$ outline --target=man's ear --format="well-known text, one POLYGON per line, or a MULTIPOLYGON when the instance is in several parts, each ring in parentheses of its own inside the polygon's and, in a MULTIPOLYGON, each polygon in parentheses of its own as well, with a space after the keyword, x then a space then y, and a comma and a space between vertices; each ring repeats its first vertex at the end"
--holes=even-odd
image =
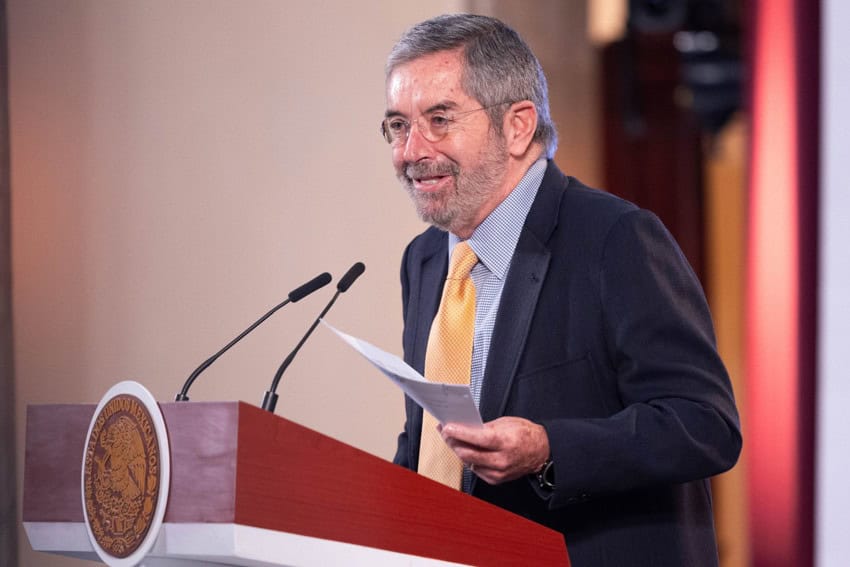
POLYGON ((512 104, 504 116, 503 131, 508 151, 513 156, 519 158, 524 156, 530 147, 537 125, 538 118, 535 105, 531 101, 523 100, 512 104))

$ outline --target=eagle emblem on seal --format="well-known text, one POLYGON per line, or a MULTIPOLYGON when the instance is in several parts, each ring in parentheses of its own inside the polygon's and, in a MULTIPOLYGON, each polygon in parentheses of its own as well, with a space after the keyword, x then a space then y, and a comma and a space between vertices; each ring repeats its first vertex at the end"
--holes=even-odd
POLYGON ((151 524, 159 488, 159 448, 151 417, 140 400, 130 395, 119 395, 110 400, 95 419, 87 444, 84 466, 84 501, 90 527, 98 544, 105 551, 116 558, 128 557, 139 547, 151 524))

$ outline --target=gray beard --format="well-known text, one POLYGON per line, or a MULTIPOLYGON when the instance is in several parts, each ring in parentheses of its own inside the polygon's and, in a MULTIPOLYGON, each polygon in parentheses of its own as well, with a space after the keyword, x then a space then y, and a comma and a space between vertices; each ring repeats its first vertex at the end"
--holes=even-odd
POLYGON ((505 173, 507 158, 507 153, 501 140, 494 135, 480 164, 474 169, 464 172, 456 162, 451 161, 442 163, 410 164, 404 167, 398 177, 412 199, 419 217, 424 221, 438 228, 454 233, 458 233, 470 228, 483 206, 497 188, 505 173), (454 182, 454 191, 450 193, 418 193, 413 184, 412 178, 434 175, 452 175, 454 182))

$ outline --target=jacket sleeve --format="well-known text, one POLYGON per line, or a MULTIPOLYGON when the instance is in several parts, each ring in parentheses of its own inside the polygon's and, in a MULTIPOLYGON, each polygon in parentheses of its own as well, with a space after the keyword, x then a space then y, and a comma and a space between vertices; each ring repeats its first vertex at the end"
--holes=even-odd
POLYGON ((657 218, 647 211, 633 210, 623 214, 609 229, 599 261, 598 285, 608 366, 612 371, 622 408, 608 417, 585 419, 551 419, 542 423, 548 434, 555 467, 555 490, 548 502, 551 509, 602 494, 661 484, 674 484, 705 478, 729 469, 737 461, 742 442, 738 416, 729 378, 717 352, 711 319, 701 286, 675 242, 657 218))

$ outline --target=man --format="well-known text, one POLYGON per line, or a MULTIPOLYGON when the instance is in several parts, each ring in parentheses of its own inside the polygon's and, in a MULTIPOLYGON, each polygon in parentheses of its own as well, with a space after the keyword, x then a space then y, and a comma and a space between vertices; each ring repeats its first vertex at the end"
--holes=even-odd
POLYGON ((401 269, 404 315, 404 359, 433 381, 457 374, 470 384, 485 424, 482 429, 449 422, 439 427, 409 398, 395 462, 564 533, 573 566, 687 566, 718 565, 708 477, 731 468, 742 447, 738 418, 728 377, 716 351, 711 320, 701 288, 678 247, 654 215, 563 175, 551 160, 558 138, 549 114, 546 82, 538 61, 516 33, 496 19, 470 15, 448 15, 417 24, 403 35, 389 56, 386 73, 387 108, 382 130, 391 147, 394 167, 422 218, 433 225, 407 246, 401 269), (466 255, 472 273, 447 276, 450 257, 466 255), (465 319, 446 314, 471 304, 465 319))

